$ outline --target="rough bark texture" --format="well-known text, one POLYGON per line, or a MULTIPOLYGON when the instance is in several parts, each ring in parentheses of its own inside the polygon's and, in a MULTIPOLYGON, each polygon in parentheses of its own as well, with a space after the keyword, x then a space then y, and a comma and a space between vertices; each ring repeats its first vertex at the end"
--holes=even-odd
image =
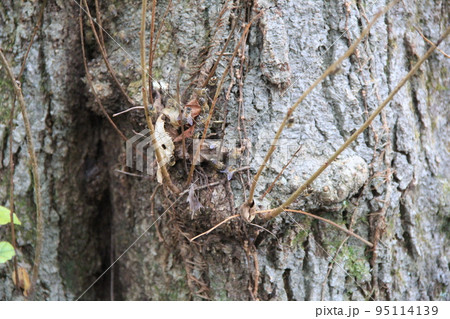
MULTIPOLYGON (((116 172, 120 170, 141 174, 126 167, 125 145, 103 115, 85 79, 78 22, 79 6, 73 1, 48 1, 43 22, 28 57, 22 85, 31 121, 41 177, 45 223, 44 246, 37 290, 38 300, 64 300, 77 298, 119 257, 117 262, 81 299, 172 300, 206 299, 221 300, 450 300, 449 199, 449 60, 436 51, 365 133, 339 157, 293 206, 340 223, 376 244, 374 251, 352 238, 341 244, 347 236, 329 225, 287 212, 269 222, 254 221, 272 233, 236 219, 192 243, 188 240, 234 213, 245 199, 249 178, 255 173, 286 111, 327 66, 343 53, 385 1, 231 1, 173 1, 159 40, 153 72, 156 87, 166 107, 175 95, 178 75, 182 67, 181 94, 192 80, 199 81, 187 90, 184 103, 210 70, 229 35, 233 23, 237 23, 228 49, 215 74, 220 79, 244 27, 259 10, 266 10, 253 26, 226 82, 213 119, 227 123, 212 123, 208 138, 223 139, 228 148, 247 146, 238 165, 251 168, 235 173, 230 180, 210 163, 201 163, 194 177, 196 186, 220 182, 195 192, 204 208, 192 214, 185 194, 178 198, 157 184, 155 175, 138 177, 116 172)), ((326 79, 294 113, 292 120, 259 183, 255 201, 259 208, 275 207, 288 197, 315 169, 355 131, 429 47, 413 27, 418 26, 428 38, 435 42, 448 24, 448 2, 404 0, 377 22, 370 34, 337 73, 326 79), (302 149, 264 200, 258 200, 300 145, 302 149)), ((110 37, 104 34, 109 60, 128 93, 138 102, 140 93, 139 38, 140 1, 119 1, 101 3, 102 21, 110 37)), ((31 172, 28 160, 22 117, 16 109, 13 137, 16 212, 24 225, 18 228, 19 261, 31 272, 35 240, 35 212, 31 172)), ((0 43, 17 75, 39 11, 38 2, 2 1, 0 5, 0 43)), ((110 115, 129 107, 109 74, 83 12, 88 61, 95 88, 110 115)), ((0 204, 9 207, 9 129, 7 125, 14 93, 5 72, 0 69, 0 204)), ((142 109, 113 119, 128 138, 146 128, 142 109)), ((0 300, 23 299, 12 283, 12 262, 0 265, 0 300)), ((184 161, 179 158, 169 171, 176 184, 185 189, 184 161)), ((169 3, 158 1, 156 30, 169 3)), ((0 239, 10 239, 8 227, 0 228, 0 239)), ((197 119, 199 132, 206 115, 205 109, 197 119)), ((213 96, 216 83, 210 82, 208 95, 213 96)), ((449 54, 448 39, 440 47, 449 54)))

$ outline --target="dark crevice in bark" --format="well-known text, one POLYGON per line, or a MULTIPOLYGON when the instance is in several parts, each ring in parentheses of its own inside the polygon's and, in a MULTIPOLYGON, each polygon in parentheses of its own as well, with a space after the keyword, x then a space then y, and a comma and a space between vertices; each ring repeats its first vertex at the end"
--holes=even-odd
POLYGON ((293 297, 293 293, 292 289, 290 285, 290 277, 291 269, 285 269, 282 276, 283 278, 284 287, 287 297, 288 300, 290 301, 295 300, 293 297))
POLYGON ((415 246, 412 241, 413 235, 412 233, 411 235, 411 227, 413 226, 411 220, 411 216, 409 210, 409 209, 404 202, 405 202, 406 198, 404 198, 408 195, 404 194, 403 195, 401 201, 400 199, 400 204, 399 208, 400 212, 400 217, 403 230, 402 237, 403 235, 403 241, 409 255, 413 258, 414 258, 418 255, 415 246))
POLYGON ((315 255, 325 257, 327 257, 326 246, 323 239, 323 235, 321 226, 317 220, 315 220, 312 224, 312 228, 313 232, 312 233, 316 248, 315 255))
POLYGON ((391 81, 391 61, 393 53, 393 51, 390 44, 391 44, 393 40, 391 40, 392 29, 392 25, 389 18, 389 13, 387 13, 384 20, 386 27, 386 31, 387 37, 386 41, 388 45, 387 46, 386 51, 387 49, 386 60, 386 64, 384 68, 384 73, 386 76, 386 85, 388 89, 388 93, 390 93, 392 84, 391 81))
MULTIPOLYGON (((94 219, 92 225, 92 230, 96 237, 96 253, 100 256, 101 264, 95 276, 96 277, 100 276, 105 271, 106 271, 111 264, 111 251, 112 247, 111 242, 112 210, 109 193, 106 189, 101 199, 97 204, 97 215, 94 219)), ((111 291, 111 280, 116 281, 112 277, 115 272, 110 268, 92 288, 96 299, 99 300, 112 300, 111 296, 114 296, 114 291, 111 291)))

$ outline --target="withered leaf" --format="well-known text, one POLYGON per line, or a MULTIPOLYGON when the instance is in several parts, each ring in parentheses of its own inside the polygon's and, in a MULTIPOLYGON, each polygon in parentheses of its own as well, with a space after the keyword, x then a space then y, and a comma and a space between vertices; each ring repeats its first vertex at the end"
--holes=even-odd
POLYGON ((174 144, 169 134, 164 130, 164 124, 163 115, 160 115, 157 120, 155 126, 155 141, 156 147, 160 150, 162 159, 161 158, 161 163, 158 163, 157 177, 157 181, 162 184, 163 180, 161 172, 161 167, 171 162, 171 159, 173 155, 174 149, 174 144))
POLYGON ((191 184, 189 191, 187 200, 185 200, 189 203, 189 207, 191 212, 192 213, 191 218, 193 218, 195 212, 203 207, 201 203, 200 203, 198 199, 195 195, 195 184, 191 184))
MULTIPOLYGON (((28 296, 31 288, 31 284, 29 276, 25 268, 19 266, 18 269, 18 278, 19 282, 18 286, 23 289, 23 294, 26 298, 28 296)), ((15 285, 17 285, 16 280, 16 274, 14 270, 13 273, 13 281, 15 285)))
POLYGON ((163 108, 162 113, 164 114, 168 117, 172 126, 177 127, 180 125, 179 122, 180 113, 178 109, 175 107, 174 107, 163 108))
POLYGON ((173 141, 175 143, 182 141, 184 135, 184 138, 188 138, 192 137, 194 130, 195 126, 191 126, 190 128, 185 130, 184 133, 183 135, 183 133, 177 136, 173 141))
POLYGON ((201 111, 201 107, 197 99, 191 99, 185 106, 185 108, 191 108, 190 115, 193 119, 199 115, 201 111))
POLYGON ((162 98, 160 93, 159 90, 156 90, 156 95, 154 99, 153 107, 156 111, 158 115, 163 109, 162 98))

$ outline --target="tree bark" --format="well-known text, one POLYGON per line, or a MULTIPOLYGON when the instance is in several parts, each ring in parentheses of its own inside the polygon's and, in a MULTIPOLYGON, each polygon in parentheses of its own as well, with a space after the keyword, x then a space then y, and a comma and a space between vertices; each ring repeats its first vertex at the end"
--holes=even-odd
MULTIPOLYGON (((28 110, 39 164, 45 222, 44 245, 35 298, 39 300, 203 300, 450 300, 449 282, 449 174, 449 59, 437 50, 364 133, 313 184, 290 208, 300 209, 331 220, 355 232, 375 245, 373 249, 335 228, 308 217, 286 212, 267 223, 257 218, 249 223, 238 217, 192 242, 188 240, 235 214, 248 195, 249 185, 286 112, 309 85, 352 44, 375 13, 388 3, 384 1, 281 1, 270 0, 240 1, 157 1, 155 31, 161 29, 153 67, 154 98, 168 109, 179 94, 183 105, 195 98, 210 105, 219 81, 211 78, 205 94, 200 88, 230 36, 230 42, 213 76, 220 79, 247 24, 260 12, 233 63, 215 110, 207 138, 227 147, 223 167, 205 159, 196 168, 193 188, 207 186, 191 193, 185 183, 192 156, 192 137, 185 139, 189 156, 185 168, 180 141, 169 173, 175 184, 186 192, 177 197, 166 187, 158 187, 157 176, 127 165, 127 148, 98 105, 84 71, 78 20, 80 8, 75 1, 50 0, 45 8, 43 22, 31 47, 21 84, 28 110), (192 212, 194 196, 203 207, 192 212)), ((255 195, 256 209, 270 209, 282 203, 361 125, 430 46, 414 27, 430 40, 436 42, 448 24, 448 2, 404 0, 393 7, 374 27, 352 56, 343 62, 341 69, 321 83, 296 110, 258 184, 255 195), (300 145, 302 149, 280 176, 269 195, 260 199, 300 145)), ((0 204, 9 208, 9 135, 13 137, 15 211, 23 224, 17 227, 18 261, 31 274, 36 236, 36 211, 23 122, 17 107, 13 131, 7 126, 14 93, 4 70, 0 68, 0 204)), ((107 56, 123 88, 138 105, 142 102, 139 57, 140 1, 100 2, 100 10, 107 56)), ((19 70, 41 7, 36 2, 3 1, 0 5, 0 43, 16 75, 19 70)), ((95 91, 110 117, 130 107, 105 65, 84 9, 82 13, 87 60, 95 91)), ((147 127, 142 108, 112 118, 128 140, 147 127)), ((19 300, 25 298, 12 282, 12 261, 0 265, 0 300, 19 300)), ((209 109, 203 108, 196 120, 194 138, 200 138, 209 109)), ((9 227, 0 227, 0 239, 10 240, 9 227)), ((448 38, 439 48, 450 53, 448 38)), ((90 11, 95 17, 97 10, 92 0, 90 11)), ((150 27, 151 6, 146 17, 150 27)), ((171 124, 166 120, 165 129, 170 132, 171 124)))

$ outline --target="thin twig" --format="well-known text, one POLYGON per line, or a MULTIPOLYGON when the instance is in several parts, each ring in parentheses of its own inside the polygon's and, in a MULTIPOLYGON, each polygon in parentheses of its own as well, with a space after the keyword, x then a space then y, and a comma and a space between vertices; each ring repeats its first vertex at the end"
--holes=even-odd
MULTIPOLYGON (((13 122, 14 118, 16 97, 14 94, 11 110, 10 113, 10 117, 8 125, 9 127, 9 146, 10 176, 10 220, 11 236, 12 244, 16 253, 13 259, 15 274, 16 286, 19 290, 19 278, 17 260, 17 246, 15 234, 15 228, 13 220, 13 216, 15 212, 14 189, 14 170, 15 168, 13 154, 13 138, 12 138, 14 129, 13 122)), ((44 0, 41 5, 38 20, 33 30, 26 52, 24 56, 19 74, 16 80, 20 82, 25 69, 26 61, 27 59, 36 35, 41 26, 44 12, 48 0, 44 0)))
POLYGON ((170 0, 168 4, 167 3, 167 8, 163 15, 161 19, 160 26, 156 35, 154 43, 154 47, 153 49, 155 53, 156 51, 156 47, 163 29, 165 25, 165 21, 166 17, 170 11, 170 10, 172 6, 172 0, 170 0))
POLYGON ((142 106, 133 106, 135 107, 131 107, 123 111, 113 114, 113 117, 115 117, 123 114, 133 110, 140 110, 145 108, 142 106))
MULTIPOLYGON (((106 49, 99 37, 96 30, 93 19, 90 13, 89 6, 88 8, 87 0, 83 0, 84 4, 86 8, 86 12, 89 19, 88 19, 95 38, 97 43, 99 46, 100 52, 107 68, 116 85, 119 89, 122 94, 126 99, 129 104, 134 106, 134 102, 126 92, 122 85, 119 81, 116 76, 116 74, 109 61, 107 55, 106 49)), ((101 28, 101 33, 103 29, 101 28)))
MULTIPOLYGON (((358 239, 368 246, 373 248, 373 244, 366 240, 360 236, 345 228, 332 221, 316 215, 299 210, 287 209, 283 210, 286 212, 291 212, 301 214, 320 220, 333 226, 348 234, 349 235, 354 237, 358 239)), ((266 210, 256 211, 255 214, 262 214, 269 213, 275 209, 270 209, 272 210, 266 210)))
POLYGON ((287 164, 285 164, 281 171, 279 173, 266 191, 260 198, 260 200, 264 199, 265 196, 271 191, 275 184, 284 171, 290 164, 295 157, 296 157, 297 153, 301 150, 302 146, 301 144, 300 146, 290 159, 287 164))
POLYGON ((267 232, 273 236, 275 237, 275 240, 276 238, 278 242, 278 237, 272 232, 265 228, 259 225, 249 222, 249 225, 254 226, 262 230, 267 232))
MULTIPOLYGON (((422 37, 425 41, 432 45, 436 45, 433 42, 423 35, 423 34, 415 25, 414 27, 416 30, 422 37)), ((438 48, 436 48, 436 50, 442 53, 445 57, 450 58, 450 56, 447 54, 442 50, 438 48)))
POLYGON ((157 0, 152 0, 151 18, 150 37, 149 58, 149 81, 148 85, 149 97, 150 105, 153 105, 153 80, 152 74, 153 64, 154 52, 156 49, 156 42, 155 45, 155 49, 153 45, 154 37, 155 22, 156 16, 156 8, 157 0))
POLYGON ((146 121, 152 137, 152 143, 154 147, 159 167, 160 167, 163 178, 166 182, 171 191, 177 194, 181 193, 179 190, 172 182, 170 176, 165 165, 162 160, 161 150, 155 139, 155 129, 152 122, 148 109, 148 104, 146 76, 145 53, 145 26, 146 14, 147 0, 143 0, 142 5, 141 19, 140 42, 141 63, 142 79, 142 85, 143 99, 144 109, 146 121))
MULTIPOLYGON (((182 114, 183 110, 181 103, 180 88, 180 82, 182 77, 184 66, 182 61, 180 64, 180 70, 179 70, 177 79, 176 84, 176 102, 179 113, 180 114, 182 114)), ((183 162, 185 171, 186 172, 188 171, 187 160, 186 156, 187 152, 185 134, 184 124, 182 119, 181 123, 182 145, 183 162)))
POLYGON ((19 75, 17 78, 18 81, 21 81, 21 78, 23 74, 25 67, 25 63, 26 61, 32 45, 34 41, 34 38, 42 23, 43 16, 45 7, 46 7, 47 1, 48 0, 44 0, 41 5, 38 21, 34 28, 30 41, 29 46, 28 44, 27 50, 23 59, 23 62, 20 70, 19 75))
POLYGON ((37 220, 36 239, 35 255, 32 273, 30 292, 29 296, 33 298, 38 275, 42 249, 43 244, 44 224, 41 208, 41 197, 40 180, 38 172, 38 164, 36 155, 34 149, 34 145, 32 137, 31 128, 25 103, 19 83, 15 78, 10 66, 6 58, 3 53, 3 50, 0 46, 0 57, 14 88, 15 94, 18 99, 26 132, 27 142, 27 148, 30 158, 33 177, 37 220))
POLYGON ((214 74, 220 62, 220 61, 224 54, 233 36, 235 28, 238 23, 234 20, 233 21, 230 33, 224 45, 224 46, 219 54, 216 61, 210 71, 207 77, 201 86, 203 88, 207 86, 210 80, 214 74))
POLYGON ((87 62, 85 50, 84 40, 83 27, 81 11, 81 9, 80 8, 79 19, 80 37, 82 53, 84 67, 85 69, 86 78, 96 101, 104 115, 113 127, 114 129, 124 141, 127 141, 127 138, 117 126, 111 118, 107 112, 96 92, 94 85, 93 85, 87 62))
POLYGON ((191 241, 191 242, 204 235, 208 234, 212 231, 220 226, 225 223, 232 219, 236 218, 240 216, 239 214, 235 214, 237 215, 233 215, 227 218, 213 227, 211 228, 207 231, 196 236, 189 240, 191 241))
MULTIPOLYGON (((299 210, 285 209, 286 212, 291 212, 301 214, 320 220, 329 224, 339 229, 349 235, 358 239, 368 246, 373 248, 373 244, 366 240, 360 236, 330 220, 324 218, 316 215, 299 210)), ((225 219, 208 230, 190 239, 191 242, 200 237, 210 233, 210 232, 219 227, 230 220, 240 216, 240 214, 236 214, 229 217, 225 219)), ((254 212, 254 214, 265 214, 270 212, 274 210, 262 210, 254 212)), ((267 231, 275 237, 277 236, 261 226, 251 223, 250 224, 267 231)))
POLYGON ((217 87, 210 109, 207 120, 206 121, 201 140, 195 153, 191 165, 190 170, 186 184, 189 185, 192 180, 193 175, 196 163, 200 155, 201 147, 203 143, 206 138, 208 128, 219 96, 226 77, 232 65, 233 61, 237 54, 239 49, 242 44, 244 39, 246 39, 246 36, 249 31, 252 24, 262 15, 263 11, 261 11, 247 24, 239 41, 228 64, 223 73, 220 81, 217 87))
POLYGON ((447 36, 450 32, 450 27, 449 27, 435 45, 432 46, 427 52, 414 66, 411 70, 399 83, 382 103, 378 107, 366 121, 335 153, 300 187, 281 205, 263 217, 269 219, 275 217, 285 210, 288 206, 294 202, 297 198, 337 157, 368 127, 373 120, 383 109, 416 71, 417 71, 424 61, 426 61, 436 48, 447 36))
POLYGON ((95 5, 97 21, 96 21, 99 28, 99 32, 98 33, 99 39, 102 46, 105 47, 104 39, 103 34, 102 18, 101 17, 100 6, 98 2, 98 0, 95 0, 95 5))
MULTIPOLYGON (((205 185, 199 186, 194 188, 194 191, 200 190, 206 188, 207 188, 221 184, 220 182, 215 182, 205 185)), ((190 188, 187 189, 179 194, 180 197, 186 194, 190 191, 190 188)))
POLYGON ((259 177, 266 166, 276 147, 276 145, 283 130, 287 124, 292 114, 302 101, 310 94, 312 90, 330 74, 332 74, 339 66, 342 62, 352 54, 362 40, 369 32, 372 26, 374 25, 378 18, 388 11, 393 5, 400 0, 394 0, 391 4, 387 5, 384 9, 378 12, 367 26, 362 32, 360 36, 341 57, 337 60, 329 67, 326 70, 301 96, 287 112, 274 138, 270 148, 267 153, 253 180, 250 190, 249 198, 247 202, 248 206, 253 204, 254 194, 259 177))
POLYGON ((336 263, 336 259, 338 256, 344 245, 348 240, 350 237, 351 236, 346 236, 339 246, 331 260, 328 267, 327 273, 322 283, 321 288, 321 301, 324 301, 325 286, 327 282, 327 280, 330 275, 334 265, 336 263))
POLYGON ((143 175, 127 172, 122 170, 116 169, 115 172, 130 176, 137 177, 145 177, 147 176, 143 175))
POLYGON ((15 108, 15 96, 13 102, 10 113, 9 126, 9 162, 10 168, 9 172, 10 184, 9 190, 10 194, 10 218, 11 238, 15 253, 13 261, 14 265, 15 275, 16 289, 20 290, 18 273, 17 258, 17 246, 15 234, 15 229, 13 216, 15 211, 14 190, 14 171, 15 167, 13 153, 13 137, 12 139, 14 126, 13 125, 14 116, 15 108))

